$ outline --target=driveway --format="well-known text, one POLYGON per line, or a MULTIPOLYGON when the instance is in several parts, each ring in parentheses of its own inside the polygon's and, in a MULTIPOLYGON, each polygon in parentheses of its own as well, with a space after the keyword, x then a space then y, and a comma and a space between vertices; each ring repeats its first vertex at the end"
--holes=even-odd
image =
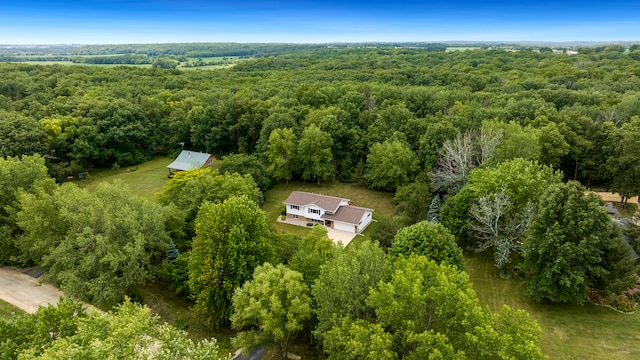
POLYGON ((49 304, 57 304, 62 292, 56 288, 48 284, 38 284, 38 280, 28 275, 22 273, 17 269, 9 267, 0 267, 0 299, 13 305, 29 313, 35 313, 40 305, 45 306, 49 304))
MULTIPOLYGON (((345 248, 357 234, 354 233, 337 230, 327 227, 325 227, 327 231, 327 236, 337 245, 340 241, 345 248)), ((287 218, 283 220, 278 216, 276 221, 279 222, 309 228, 306 221, 299 220, 295 219, 287 218)))
MULTIPOLYGON (((621 202, 621 197, 619 194, 610 192, 603 192, 587 191, 587 193, 591 192, 597 195, 602 198, 602 200, 606 201, 615 202, 621 202)), ((627 202, 630 203, 638 204, 638 197, 631 197, 633 198, 629 198, 627 202)))

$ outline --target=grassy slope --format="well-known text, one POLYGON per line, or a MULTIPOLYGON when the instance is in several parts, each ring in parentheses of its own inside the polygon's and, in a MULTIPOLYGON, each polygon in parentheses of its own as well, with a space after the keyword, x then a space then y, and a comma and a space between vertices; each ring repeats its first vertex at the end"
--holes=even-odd
POLYGON ((640 311, 631 315, 618 313, 612 310, 591 305, 577 305, 542 303, 533 302, 525 296, 523 282, 517 279, 505 280, 500 278, 496 269, 490 260, 478 254, 465 252, 465 265, 478 296, 483 305, 489 305, 495 312, 507 303, 512 309, 525 309, 538 323, 542 330, 541 348, 550 359, 640 359, 640 311))
POLYGON ((154 158, 150 161, 140 165, 115 170, 109 169, 92 169, 88 178, 81 180, 75 180, 77 184, 81 187, 91 190, 95 189, 99 183, 106 181, 112 182, 117 179, 126 183, 134 194, 152 201, 154 201, 157 193, 161 192, 168 180, 167 176, 169 171, 165 167, 172 162, 172 158, 159 156, 154 158))
POLYGON ((24 311, 2 300, 0 300, 0 317, 12 316, 13 315, 24 313, 24 311))

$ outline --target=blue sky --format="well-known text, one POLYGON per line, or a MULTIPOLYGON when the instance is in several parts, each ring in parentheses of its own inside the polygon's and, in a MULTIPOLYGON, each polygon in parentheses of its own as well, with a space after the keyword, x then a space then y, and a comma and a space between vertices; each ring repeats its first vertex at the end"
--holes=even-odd
POLYGON ((32 0, 7 0, 0 3, 0 44, 106 44, 129 43, 204 42, 284 42, 307 43, 379 41, 617 41, 640 41, 640 1, 607 1, 603 2, 542 0, 536 1, 441 1, 433 3, 426 1, 337 1, 333 0, 319 1, 241 1, 111 0, 81 0, 56 1, 32 0))

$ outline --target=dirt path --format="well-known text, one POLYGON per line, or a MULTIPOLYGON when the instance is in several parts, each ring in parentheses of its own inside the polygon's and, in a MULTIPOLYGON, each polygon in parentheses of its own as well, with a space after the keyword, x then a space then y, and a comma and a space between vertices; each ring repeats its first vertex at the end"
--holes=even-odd
POLYGON ((40 285, 36 279, 28 275, 23 274, 17 269, 9 267, 0 267, 0 299, 13 305, 29 313, 35 313, 40 305, 45 306, 49 304, 56 304, 63 293, 59 290, 51 285, 45 284, 40 285))
MULTIPOLYGON (((596 194, 601 197, 604 201, 619 202, 621 202, 621 196, 616 193, 608 192, 599 192, 589 191, 596 194)), ((638 204, 638 197, 635 197, 628 199, 628 203, 631 203, 638 204)))

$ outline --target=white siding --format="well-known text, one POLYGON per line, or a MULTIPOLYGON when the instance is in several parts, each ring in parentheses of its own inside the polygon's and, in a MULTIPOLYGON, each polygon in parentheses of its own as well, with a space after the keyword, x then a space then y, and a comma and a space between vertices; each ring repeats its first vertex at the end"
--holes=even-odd
POLYGON ((358 231, 360 232, 364 229, 365 229, 368 224, 371 223, 372 219, 372 211, 365 211, 358 227, 358 231))
POLYGON ((305 216, 304 207, 295 205, 290 205, 290 204, 286 206, 286 210, 287 214, 289 214, 301 216, 305 216), (295 208, 297 207, 298 209, 295 208))
POLYGON ((311 206, 301 207, 301 209, 305 212, 301 215, 309 219, 315 219, 320 220, 323 214, 324 214, 324 210, 319 207, 314 205, 309 205, 311 206))

